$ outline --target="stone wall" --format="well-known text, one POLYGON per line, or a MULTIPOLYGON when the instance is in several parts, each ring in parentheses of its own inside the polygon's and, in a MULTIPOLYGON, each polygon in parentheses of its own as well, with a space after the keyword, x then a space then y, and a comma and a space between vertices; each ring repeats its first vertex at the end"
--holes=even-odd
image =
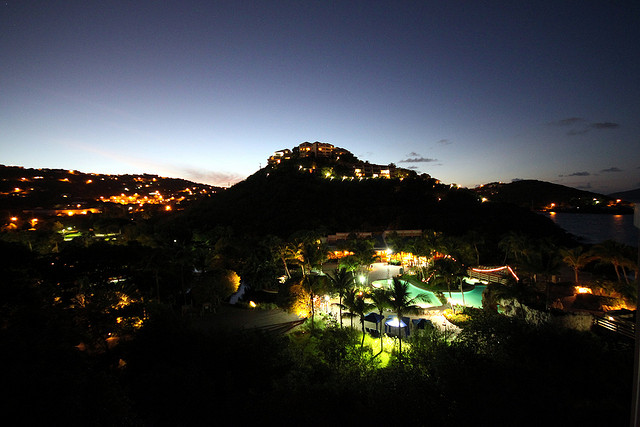
POLYGON ((555 315, 549 312, 545 312, 534 309, 522 304, 515 299, 500 299, 498 303, 503 314, 512 317, 517 317, 531 324, 538 325, 548 324, 560 327, 572 329, 580 331, 589 331, 593 323, 593 316, 588 313, 566 313, 555 315))

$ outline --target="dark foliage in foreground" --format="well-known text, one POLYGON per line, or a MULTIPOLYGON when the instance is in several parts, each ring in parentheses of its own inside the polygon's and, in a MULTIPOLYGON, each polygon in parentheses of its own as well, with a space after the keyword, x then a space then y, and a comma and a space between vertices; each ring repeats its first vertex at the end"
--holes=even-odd
POLYGON ((237 422, 275 421, 287 424, 320 425, 335 421, 343 423, 381 422, 418 424, 515 425, 592 425, 596 424, 623 425, 629 413, 632 348, 628 345, 605 341, 590 334, 534 328, 505 317, 484 313, 471 322, 454 343, 448 343, 438 332, 429 332, 413 339, 413 345, 401 360, 376 370, 376 362, 369 353, 359 351, 359 340, 350 330, 334 329, 296 334, 291 338, 248 332, 238 335, 212 335, 183 326, 154 325, 148 326, 122 354, 128 362, 120 381, 128 389, 134 412, 144 424, 207 423, 229 412, 237 422))
POLYGON ((229 416, 239 424, 276 422, 286 425, 325 425, 333 421, 348 424, 365 422, 423 425, 608 425, 625 425, 629 412, 633 349, 627 344, 602 339, 592 334, 535 328, 499 315, 480 312, 451 343, 439 332, 427 332, 413 337, 411 346, 402 358, 381 369, 369 351, 361 352, 359 339, 352 330, 332 328, 296 333, 290 337, 253 331, 214 333, 193 328, 160 305, 151 311, 151 320, 132 339, 104 353, 88 354, 74 349, 67 318, 53 309, 39 314, 35 310, 22 313, 30 321, 1 330, 4 386, 12 391, 7 414, 19 413, 24 424, 41 421, 70 425, 211 425, 229 416))

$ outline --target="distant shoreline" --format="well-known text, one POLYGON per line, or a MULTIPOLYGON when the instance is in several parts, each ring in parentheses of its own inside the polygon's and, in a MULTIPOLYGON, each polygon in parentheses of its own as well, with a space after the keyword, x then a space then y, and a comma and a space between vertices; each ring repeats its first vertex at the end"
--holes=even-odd
POLYGON ((582 214, 588 214, 611 215, 634 215, 634 209, 632 208, 621 207, 615 208, 597 208, 584 208, 583 209, 577 208, 558 209, 550 210, 537 210, 538 213, 547 214, 559 213, 582 214))

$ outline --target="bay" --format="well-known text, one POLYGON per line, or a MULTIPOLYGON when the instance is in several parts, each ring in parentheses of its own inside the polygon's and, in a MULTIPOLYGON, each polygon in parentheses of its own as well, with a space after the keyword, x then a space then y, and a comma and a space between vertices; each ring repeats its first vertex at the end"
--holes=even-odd
POLYGON ((583 242, 589 244, 593 244, 600 243, 606 240, 612 240, 632 246, 638 247, 638 230, 633 223, 633 215, 621 215, 578 213, 566 213, 546 212, 542 213, 549 218, 560 227, 577 237, 583 242))

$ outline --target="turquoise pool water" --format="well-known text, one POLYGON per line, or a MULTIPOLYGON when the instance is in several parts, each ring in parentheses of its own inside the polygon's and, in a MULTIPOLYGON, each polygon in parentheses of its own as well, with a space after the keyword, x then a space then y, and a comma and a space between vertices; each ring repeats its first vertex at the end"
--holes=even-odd
MULTIPOLYGON (((452 288, 451 299, 452 304, 464 305, 477 308, 482 308, 482 294, 486 286, 484 285, 476 285, 473 290, 464 292, 464 304, 463 303, 462 292, 454 292, 452 288)), ((424 304, 428 306, 440 306, 441 304, 435 294, 429 291, 425 291, 407 282, 409 292, 412 298, 420 294, 426 294, 429 300, 419 302, 419 304, 424 304)), ((387 287, 391 285, 393 279, 387 279, 375 281, 371 285, 387 287)), ((449 293, 444 291, 444 295, 449 299, 449 293)))

